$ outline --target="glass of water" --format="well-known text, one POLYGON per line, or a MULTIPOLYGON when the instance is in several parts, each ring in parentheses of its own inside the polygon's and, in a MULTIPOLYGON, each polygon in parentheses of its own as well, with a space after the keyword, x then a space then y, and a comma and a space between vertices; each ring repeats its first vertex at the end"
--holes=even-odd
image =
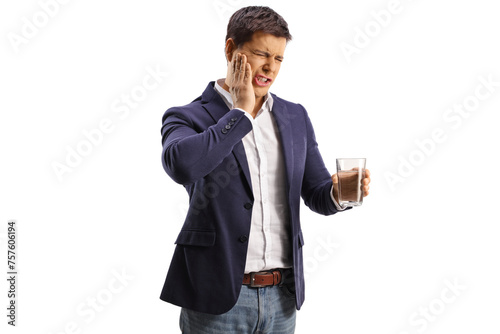
POLYGON ((365 176, 366 158, 340 158, 336 160, 337 165, 337 169, 339 197, 339 206, 346 207, 361 206, 363 201, 362 181, 365 176))

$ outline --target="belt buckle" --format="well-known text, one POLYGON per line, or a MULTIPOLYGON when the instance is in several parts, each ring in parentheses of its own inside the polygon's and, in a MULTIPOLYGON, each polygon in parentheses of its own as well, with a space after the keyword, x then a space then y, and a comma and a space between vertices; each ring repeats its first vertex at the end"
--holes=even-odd
POLYGON ((259 284, 255 284, 255 275, 260 273, 258 272, 251 272, 250 275, 250 287, 255 288, 265 287, 265 285, 259 284))

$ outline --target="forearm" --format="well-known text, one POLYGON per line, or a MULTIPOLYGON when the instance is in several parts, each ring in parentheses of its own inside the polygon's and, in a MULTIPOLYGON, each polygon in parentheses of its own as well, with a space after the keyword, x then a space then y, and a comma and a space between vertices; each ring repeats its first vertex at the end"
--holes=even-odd
POLYGON ((331 194, 332 186, 332 182, 327 182, 307 191, 303 191, 302 196, 306 205, 313 211, 320 214, 325 215, 330 215, 335 213, 341 210, 336 206, 331 194))
POLYGON ((163 151, 162 152, 162 163, 165 170, 174 181, 183 184, 188 184, 194 182, 208 174, 220 164, 224 158, 230 154, 234 147, 252 128, 251 123, 242 111, 234 109, 227 113, 215 124, 201 132, 197 132, 189 121, 182 117, 182 113, 174 110, 165 114, 163 123, 162 132, 163 151))

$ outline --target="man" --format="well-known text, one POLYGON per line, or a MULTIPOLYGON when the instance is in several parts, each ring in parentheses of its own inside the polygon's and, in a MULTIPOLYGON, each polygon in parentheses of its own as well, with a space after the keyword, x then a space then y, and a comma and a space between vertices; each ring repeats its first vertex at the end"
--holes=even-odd
MULTIPOLYGON (((302 247, 304 243, 299 218, 300 197, 314 211, 328 216, 344 209, 337 205, 337 176, 329 174, 319 153, 312 126, 305 109, 301 105, 288 102, 268 92, 277 77, 287 43, 291 38, 287 24, 282 17, 268 7, 251 6, 238 10, 229 21, 225 49, 228 66, 226 78, 210 83, 201 96, 186 106, 170 108, 163 116, 162 137, 162 161, 164 169, 173 180, 185 186, 189 196, 189 208, 185 222, 176 240, 177 244, 160 298, 165 301, 182 306, 180 324, 183 333, 294 333, 296 312, 304 302, 304 285, 302 247)), ((370 178, 367 170, 363 185, 364 196, 368 195, 370 178)))

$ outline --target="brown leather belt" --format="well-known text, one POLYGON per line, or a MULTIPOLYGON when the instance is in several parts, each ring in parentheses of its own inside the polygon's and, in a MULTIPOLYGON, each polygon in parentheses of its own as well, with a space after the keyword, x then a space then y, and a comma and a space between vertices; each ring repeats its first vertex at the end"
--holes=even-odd
POLYGON ((282 283, 283 275, 283 270, 279 269, 267 271, 259 272, 252 272, 248 274, 244 274, 243 280, 243 284, 252 287, 264 287, 278 285, 282 283))

